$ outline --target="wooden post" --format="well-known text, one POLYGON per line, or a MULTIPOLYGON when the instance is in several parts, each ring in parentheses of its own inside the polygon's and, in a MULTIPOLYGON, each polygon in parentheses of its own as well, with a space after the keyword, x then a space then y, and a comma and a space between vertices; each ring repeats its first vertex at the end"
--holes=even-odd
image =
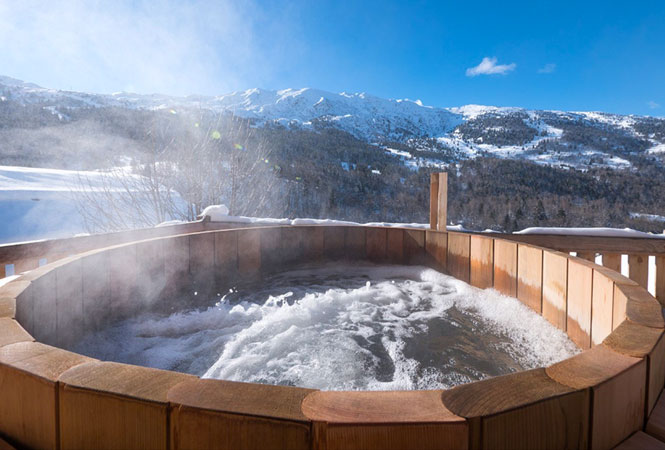
POLYGON ((438 195, 437 226, 437 230, 446 231, 447 219, 447 179, 448 181, 447 173, 443 172, 444 173, 439 173, 438 191, 438 195))
POLYGON ((439 173, 431 173, 430 192, 430 227, 433 231, 437 229, 438 207, 439 176, 439 173))
POLYGON ((629 257, 629 278, 637 283, 644 288, 648 290, 648 255, 635 254, 631 254, 629 257))
POLYGON ((611 253, 603 253, 602 258, 602 266, 606 267, 619 273, 621 273, 621 254, 611 253))

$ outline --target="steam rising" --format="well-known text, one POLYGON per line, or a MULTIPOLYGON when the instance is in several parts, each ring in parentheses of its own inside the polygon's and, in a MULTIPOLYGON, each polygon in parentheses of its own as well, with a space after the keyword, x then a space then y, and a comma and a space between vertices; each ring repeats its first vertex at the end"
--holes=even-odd
POLYGON ((281 28, 286 21, 273 15, 289 14, 286 8, 274 9, 269 23, 265 23, 257 6, 251 1, 222 0, 213 2, 198 0, 185 2, 174 0, 121 0, 109 2, 80 0, 58 1, 25 0, 21 1, 0 1, 0 50, 5 68, 12 68, 12 76, 33 80, 43 85, 67 89, 109 93, 120 90, 147 93, 160 92, 181 95, 196 93, 212 94, 245 88, 249 85, 265 85, 275 64, 289 55, 284 48, 293 48, 290 31, 281 28))

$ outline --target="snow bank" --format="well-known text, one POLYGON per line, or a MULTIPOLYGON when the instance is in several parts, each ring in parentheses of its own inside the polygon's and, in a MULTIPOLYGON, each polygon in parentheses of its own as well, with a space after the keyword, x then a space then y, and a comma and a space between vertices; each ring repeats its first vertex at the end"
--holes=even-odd
POLYGON ((595 227, 579 228, 553 227, 532 227, 516 232, 513 234, 538 234, 561 235, 586 236, 612 237, 635 238, 652 238, 665 239, 665 235, 661 234, 655 234, 643 232, 627 228, 622 229, 614 228, 595 227))
MULTIPOLYGON (((360 223, 356 222, 330 219, 296 218, 297 219, 279 218, 262 218, 242 216, 233 216, 228 214, 229 210, 225 205, 212 205, 205 208, 199 217, 208 218, 213 222, 240 223, 266 225, 282 225, 305 226, 315 225, 330 226, 357 226, 380 227, 395 227, 418 228, 425 229, 429 228, 429 224, 419 223, 402 223, 380 222, 360 223)), ((459 225, 451 228, 455 231, 460 230, 459 225)))

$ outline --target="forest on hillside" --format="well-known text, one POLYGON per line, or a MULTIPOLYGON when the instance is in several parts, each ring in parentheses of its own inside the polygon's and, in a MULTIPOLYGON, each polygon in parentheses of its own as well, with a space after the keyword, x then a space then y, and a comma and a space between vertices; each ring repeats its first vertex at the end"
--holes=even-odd
MULTIPOLYGON (((232 213, 262 216, 331 218, 358 221, 428 222, 429 174, 441 168, 406 166, 403 161, 386 151, 387 147, 406 150, 415 157, 426 158, 446 167, 449 177, 449 221, 479 230, 490 228, 509 232, 531 226, 595 226, 628 227, 662 233, 665 223, 638 214, 665 214, 665 169, 651 156, 643 154, 647 141, 613 129, 561 122, 560 116, 544 117, 563 130, 562 141, 541 141, 542 150, 561 145, 568 151, 592 145, 631 161, 632 167, 624 170, 591 164, 582 170, 538 164, 526 159, 502 159, 485 153, 473 159, 463 158, 460 150, 433 139, 421 138, 403 142, 366 143, 341 130, 323 124, 310 129, 277 125, 259 126, 236 117, 198 110, 180 111, 176 115, 167 110, 152 111, 117 108, 62 108, 60 118, 43 109, 21 106, 8 101, 0 103, 0 164, 73 169, 100 169, 129 164, 137 174, 147 175, 147 168, 180 167, 179 172, 161 173, 161 180, 195 206, 190 216, 211 203, 233 203, 232 213), (220 137, 209 137, 216 131, 220 137)), ((470 139, 481 139, 508 145, 520 144, 535 137, 535 129, 523 126, 527 118, 518 114, 508 117, 487 115, 459 126, 458 131, 470 139)), ((665 135, 665 120, 644 121, 639 124, 645 136, 665 135)))

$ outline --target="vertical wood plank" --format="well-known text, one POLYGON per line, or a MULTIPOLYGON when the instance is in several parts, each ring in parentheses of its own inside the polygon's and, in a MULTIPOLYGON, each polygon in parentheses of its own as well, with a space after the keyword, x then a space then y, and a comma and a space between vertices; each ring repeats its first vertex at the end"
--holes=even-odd
POLYGON ((81 337, 84 325, 83 308, 83 289, 81 260, 77 259, 56 269, 56 301, 57 305, 56 324, 56 342, 58 346, 68 348, 77 342, 81 337))
POLYGON ((517 266, 518 262, 517 257, 517 244, 513 242, 497 239, 494 242, 494 286, 496 290, 508 296, 515 297, 517 294, 517 266))
POLYGON ((345 234, 344 227, 332 226, 326 226, 324 229, 324 257, 327 259, 332 259, 334 260, 343 258, 345 253, 344 243, 345 241, 345 234))
POLYGON ((470 282, 470 235, 466 234, 448 233, 448 271, 453 277, 466 282, 470 282))
POLYGON ((615 253, 602 253, 602 265, 618 273, 621 273, 621 254, 615 253))
POLYGON ((493 286, 493 263, 494 257, 493 253, 494 249, 493 239, 477 235, 471 235, 471 265, 470 284, 476 287, 483 289, 489 288, 493 286))
POLYGON ((656 268, 655 295, 657 299, 661 304, 661 305, 665 305, 665 255, 657 255, 655 258, 656 268))
POLYGON ((646 360, 644 359, 608 382, 601 384, 593 389, 594 398, 591 444, 591 449, 605 449, 612 448, 634 432, 642 428, 644 424, 644 405, 646 390, 646 360))
POLYGON ((566 256, 552 251, 545 251, 543 255, 543 309, 542 314, 548 321, 562 330, 566 331, 567 317, 566 305, 567 303, 567 269, 568 261, 566 256))
POLYGON ((629 256, 629 278, 637 283, 646 289, 648 289, 648 255, 637 255, 633 254, 629 256))
POLYGON ((282 270, 284 261, 283 254, 281 251, 281 232, 280 228, 265 228, 261 230, 260 242, 261 252, 261 268, 262 272, 282 270))
POLYGON ((574 260, 569 260, 568 267, 567 314, 567 333, 573 342, 583 349, 588 349, 591 345, 591 317, 592 295, 593 268, 574 260))
POLYGON ((387 231, 387 239, 386 243, 387 247, 386 249, 388 261, 393 264, 402 264, 404 256, 404 232, 402 229, 388 228, 387 231))
POLYGON ((238 270, 239 274, 250 278, 258 276, 261 266, 261 234, 259 229, 245 229, 239 231, 237 236, 238 254, 238 270))
POLYGON ((598 271, 594 270, 593 275, 592 304, 592 324, 591 328, 592 334, 592 345, 598 345, 613 331, 613 309, 614 287, 614 282, 598 271))
POLYGON ((353 260, 364 259, 366 254, 366 230, 362 227, 345 227, 345 247, 346 257, 353 260))
POLYGON ((430 229, 435 230, 437 229, 438 211, 438 202, 439 180, 439 173, 432 173, 430 176, 430 229))
POLYGON ((613 329, 616 329, 626 318, 626 311, 627 299, 626 295, 622 292, 618 285, 615 284, 614 288, 613 311, 613 329))
POLYGON ((438 198, 437 217, 437 229, 441 231, 446 231, 447 219, 447 190, 448 174, 444 172, 439 174, 438 198))
POLYGON ((366 232, 366 248, 367 258, 373 261, 385 261, 386 257, 386 253, 387 233, 385 228, 368 228, 366 232))
POLYGON ((303 227, 302 234, 303 255, 308 262, 318 261, 323 258, 324 248, 324 227, 321 226, 303 227))
POLYGON ((446 232, 431 231, 427 230, 425 234, 425 249, 427 257, 427 263, 435 269, 446 272, 447 270, 447 247, 448 237, 446 232))
POLYGON ((521 244, 518 244, 518 275, 517 298, 536 312, 542 313, 542 275, 543 253, 541 249, 536 248, 521 244))
POLYGON ((287 263, 294 263, 300 261, 303 256, 302 229, 298 227, 281 227, 280 246, 283 260, 287 263))
POLYGON ((416 264, 420 265, 425 263, 425 230, 404 230, 404 256, 406 264, 416 264))
POLYGON ((190 247, 189 270, 191 279, 193 282, 195 291, 199 292, 205 296, 211 295, 214 288, 215 244, 215 237, 213 233, 200 233, 190 235, 190 247))
POLYGON ((237 242, 238 231, 233 230, 229 231, 224 231, 215 233, 215 272, 218 289, 226 287, 226 283, 236 278, 238 267, 238 240, 237 242))

